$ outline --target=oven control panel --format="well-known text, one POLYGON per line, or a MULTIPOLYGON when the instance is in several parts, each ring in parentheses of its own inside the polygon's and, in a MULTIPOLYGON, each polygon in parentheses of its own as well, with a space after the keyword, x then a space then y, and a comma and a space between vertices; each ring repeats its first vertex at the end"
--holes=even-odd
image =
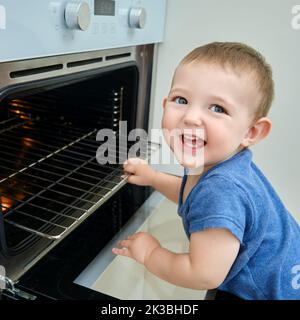
POLYGON ((0 41, 1 45, 0 56, 0 62, 19 60, 48 56, 130 46, 161 42, 163 38, 166 6, 166 0, 38 0, 28 0, 24 1, 14 0, 0 0, 0 41))

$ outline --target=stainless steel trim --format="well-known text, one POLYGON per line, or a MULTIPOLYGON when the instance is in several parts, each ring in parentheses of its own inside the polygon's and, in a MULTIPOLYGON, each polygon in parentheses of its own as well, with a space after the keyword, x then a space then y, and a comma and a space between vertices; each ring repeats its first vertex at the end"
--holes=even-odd
POLYGON ((136 54, 135 59, 137 63, 139 71, 139 75, 138 98, 138 103, 136 123, 136 128, 143 128, 148 131, 148 125, 145 125, 145 121, 148 121, 148 112, 145 111, 148 106, 150 101, 151 83, 153 64, 153 59, 154 45, 145 45, 143 46, 138 46, 136 49, 136 54), (146 113, 147 117, 145 117, 146 113))
POLYGON ((50 78, 99 68, 102 68, 126 62, 135 61, 136 55, 136 49, 139 47, 122 47, 124 48, 119 48, 71 54, 67 54, 55 56, 17 61, 0 63, 0 90, 11 85, 50 78), (58 70, 52 70, 34 74, 27 75, 22 77, 12 78, 10 76, 11 72, 23 71, 46 67, 54 65, 60 65, 64 66, 58 70), (82 65, 74 66, 71 68, 67 66, 67 64, 88 61, 92 62, 82 65), (101 58, 100 61, 93 60, 101 58), (112 59, 113 55, 117 58, 112 59), (106 57, 111 57, 107 59, 106 57))

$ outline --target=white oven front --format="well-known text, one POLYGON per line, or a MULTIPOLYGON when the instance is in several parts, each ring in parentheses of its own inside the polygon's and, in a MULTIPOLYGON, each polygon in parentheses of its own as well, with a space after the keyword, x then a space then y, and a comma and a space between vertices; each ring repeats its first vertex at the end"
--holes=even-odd
POLYGON ((18 60, 57 55, 133 46, 161 42, 163 37, 166 0, 38 0, 29 0, 25 1, 13 0, 2 0, 0 4, 0 40, 1 44, 0 57, 0 62, 18 60))

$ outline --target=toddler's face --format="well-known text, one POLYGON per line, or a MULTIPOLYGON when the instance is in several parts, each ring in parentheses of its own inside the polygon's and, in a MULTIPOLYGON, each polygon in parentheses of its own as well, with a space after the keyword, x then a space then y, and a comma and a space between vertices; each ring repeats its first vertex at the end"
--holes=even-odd
POLYGON ((253 78, 244 72, 237 74, 218 65, 201 62, 192 62, 192 63, 180 65, 176 70, 169 95, 164 101, 164 111, 162 124, 167 142, 178 160, 186 168, 208 168, 232 156, 244 147, 245 140, 251 121, 253 113, 258 103, 259 96, 253 78))

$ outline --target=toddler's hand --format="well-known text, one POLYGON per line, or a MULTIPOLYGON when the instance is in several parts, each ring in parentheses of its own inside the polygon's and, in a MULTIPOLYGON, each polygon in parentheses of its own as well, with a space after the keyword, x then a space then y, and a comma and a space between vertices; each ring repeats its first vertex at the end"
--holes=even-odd
POLYGON ((137 158, 130 158, 124 162, 123 166, 125 174, 130 174, 127 179, 128 182, 134 184, 142 186, 152 186, 155 174, 156 171, 149 166, 145 160, 137 158))
POLYGON ((144 265, 148 259, 155 248, 160 247, 160 244, 158 240, 149 234, 144 232, 138 232, 138 233, 128 236, 126 240, 122 240, 117 243, 122 248, 113 248, 112 251, 113 253, 131 258, 144 265))

